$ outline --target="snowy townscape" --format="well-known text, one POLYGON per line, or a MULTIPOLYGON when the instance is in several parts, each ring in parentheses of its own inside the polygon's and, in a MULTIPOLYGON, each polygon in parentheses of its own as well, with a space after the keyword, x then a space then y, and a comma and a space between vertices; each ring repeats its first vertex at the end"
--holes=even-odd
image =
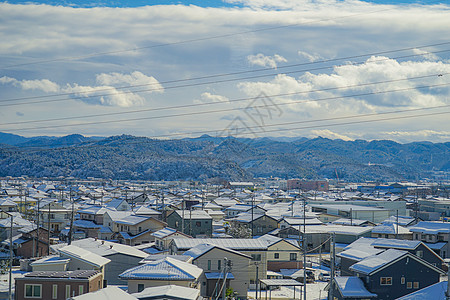
POLYGON ((378 183, 344 183, 336 181, 309 181, 298 179, 263 178, 250 182, 225 182, 221 184, 207 184, 196 181, 167 181, 148 182, 66 178, 42 179, 5 177, 0 180, 0 264, 1 268, 0 299, 26 299, 31 298, 52 299, 285 299, 446 299, 450 228, 449 183, 412 182, 378 183))

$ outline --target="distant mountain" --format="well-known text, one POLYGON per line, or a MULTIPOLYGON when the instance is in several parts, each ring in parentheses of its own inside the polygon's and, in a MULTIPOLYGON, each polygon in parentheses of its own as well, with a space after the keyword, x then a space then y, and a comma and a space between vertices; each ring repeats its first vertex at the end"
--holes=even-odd
POLYGON ((6 133, 0 133, 0 144, 4 144, 21 147, 53 147, 66 146, 78 144, 90 141, 97 141, 105 138, 103 137, 85 137, 79 134, 73 134, 61 137, 47 136, 40 136, 28 138, 17 135, 6 133))
POLYGON ((409 179, 415 179, 432 170, 450 171, 450 143, 441 143, 419 142, 402 144, 387 140, 370 141, 360 140, 353 141, 333 140, 322 138, 309 139, 301 138, 285 139, 262 138, 254 139, 229 137, 225 138, 213 137, 205 135, 197 138, 189 138, 177 140, 160 140, 124 135, 105 138, 91 138, 75 134, 59 138, 53 137, 23 138, 19 136, 0 135, 0 176, 15 176, 26 175, 40 177, 70 176, 83 178, 92 177, 119 179, 165 180, 205 180, 209 178, 217 178, 231 180, 246 180, 257 177, 277 176, 283 178, 292 178, 296 177, 309 179, 336 178, 352 181, 377 180, 385 181, 409 179))

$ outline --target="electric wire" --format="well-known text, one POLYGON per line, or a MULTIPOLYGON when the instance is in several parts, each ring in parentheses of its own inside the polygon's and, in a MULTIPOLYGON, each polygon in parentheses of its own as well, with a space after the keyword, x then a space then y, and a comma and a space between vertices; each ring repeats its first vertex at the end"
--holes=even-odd
MULTIPOLYGON (((72 127, 94 125, 117 123, 146 120, 157 119, 162 119, 176 117, 199 115, 237 111, 242 110, 242 108, 239 107, 235 108, 229 108, 214 110, 200 111, 156 116, 152 116, 133 118, 115 120, 111 120, 88 122, 81 123, 65 124, 64 127, 72 127)), ((274 107, 312 102, 326 101, 331 100, 366 96, 411 90, 448 86, 450 83, 445 83, 443 84, 431 85, 391 90, 387 91, 371 92, 349 95, 323 98, 310 100, 311 99, 294 101, 282 103, 274 103, 270 104, 264 103, 264 105, 255 105, 251 106, 251 109, 274 107)), ((63 126, 60 125, 50 125, 46 126, 42 126, 19 128, 15 128, 14 131, 19 131, 43 129, 59 128, 63 126)), ((440 108, 447 106, 438 106, 440 108)), ((426 107, 421 109, 427 109, 426 107)))
MULTIPOLYGON (((386 58, 375 60, 368 62, 362 62, 339 65, 320 67, 312 69, 296 70, 295 71, 283 72, 284 73, 278 72, 269 74, 250 76, 238 78, 225 79, 221 80, 187 84, 164 87, 164 90, 199 86, 211 84, 215 84, 222 83, 245 80, 268 77, 284 74, 282 75, 290 74, 308 72, 321 70, 342 67, 347 66, 351 66, 360 65, 366 63, 377 63, 394 59, 398 59, 414 57, 426 55, 430 53, 414 54, 391 58, 386 58)), ((116 95, 131 94, 135 93, 150 92, 161 91, 161 88, 157 87, 159 88, 150 89, 127 91, 121 91, 116 93, 85 96, 81 96, 46 100, 25 102, 26 103, 0 104, 0 107, 11 106, 26 105, 40 103, 46 103, 86 99, 116 95)), ((7 102, 13 102, 18 100, 10 99, 0 100, 0 103, 7 102)), ((432 53, 450 52, 450 48, 445 50, 437 51, 432 53)), ((87 92, 79 92, 76 94, 82 94, 87 92)))
MULTIPOLYGON (((363 54, 330 59, 325 59, 312 62, 285 65, 276 67, 277 70, 288 68, 310 65, 320 64, 338 61, 365 57, 370 56, 375 56, 398 52, 440 46, 450 44, 450 40, 449 42, 445 42, 412 47, 403 48, 363 54)), ((98 89, 96 92, 100 92, 123 89, 166 84, 198 80, 214 78, 252 73, 275 70, 271 67, 269 68, 264 68, 242 71, 227 73, 214 74, 197 77, 183 79, 179 79, 157 82, 159 83, 141 84, 124 86, 109 88, 98 89)), ((65 96, 77 95, 77 92, 71 92, 69 93, 60 93, 48 95, 34 96, 5 99, 0 99, 0 102, 7 102, 21 100, 25 100, 65 96)), ((414 56, 419 56, 438 53, 436 52, 428 52, 426 53, 412 55, 414 56)), ((395 56, 390 59, 397 59, 395 56)), ((406 57, 397 57, 401 59, 406 57)), ((450 50, 442 50, 445 52, 450 50)))

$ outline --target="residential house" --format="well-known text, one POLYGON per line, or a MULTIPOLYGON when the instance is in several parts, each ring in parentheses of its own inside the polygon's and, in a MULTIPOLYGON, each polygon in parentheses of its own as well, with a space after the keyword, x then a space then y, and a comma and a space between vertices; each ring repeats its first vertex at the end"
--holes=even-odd
POLYGON ((372 229, 372 237, 376 238, 376 237, 392 239, 413 240, 412 239, 413 234, 412 233, 409 229, 398 224, 393 222, 384 222, 376 226, 372 229))
POLYGON ((267 243, 267 269, 271 271, 276 271, 277 273, 281 269, 299 269, 303 267, 302 258, 300 255, 300 248, 297 240, 288 240, 266 234, 266 235, 260 237, 257 239, 267 243))
POLYGON ((447 258, 450 257, 450 246, 449 242, 450 234, 450 223, 436 222, 426 221, 422 221, 413 226, 409 227, 409 229, 413 234, 413 240, 418 240, 424 242, 427 246, 435 251, 439 255, 443 258, 447 258))
MULTIPOLYGON (((148 254, 131 246, 121 244, 97 239, 91 238, 87 238, 85 239, 72 241, 72 244, 110 260, 110 261, 105 267, 105 280, 111 284, 125 284, 126 282, 118 278, 118 275, 131 267, 139 265, 139 262, 143 259, 148 256, 148 254)), ((52 248, 56 250, 66 245, 53 245, 52 248)))
POLYGON ((252 236, 260 236, 268 233, 277 228, 278 228, 278 220, 270 216, 263 214, 242 213, 229 220, 229 222, 238 227, 243 227, 248 229, 252 231, 252 236))
POLYGON ((69 263, 67 267, 68 270, 97 270, 101 271, 104 277, 105 266, 112 260, 101 256, 90 251, 86 250, 74 245, 69 245, 59 249, 59 253, 62 258, 68 258, 70 259, 69 263))
POLYGON ((210 237, 212 234, 212 217, 208 213, 204 211, 192 210, 176 210, 167 215, 167 220, 168 226, 184 233, 190 236, 195 237, 210 237))
POLYGON ((254 205, 244 204, 240 204, 238 203, 234 205, 226 208, 225 210, 226 218, 233 218, 242 213, 251 213, 251 212, 253 208, 253 214, 257 214, 260 215, 265 214, 266 210, 264 208, 254 205))
POLYGON ((170 242, 175 238, 189 238, 191 237, 183 233, 169 227, 166 227, 162 229, 157 231, 150 233, 154 240, 156 248, 157 248, 162 251, 164 251, 169 249, 170 242))
POLYGON ((246 298, 249 285, 249 275, 248 270, 252 257, 231 249, 209 244, 199 244, 182 254, 193 257, 192 264, 193 264, 203 269, 204 273, 200 279, 201 285, 201 295, 204 297, 216 297, 215 291, 218 292, 216 288, 219 281, 223 282, 224 278, 226 278, 226 286, 223 288, 232 288, 238 298, 246 298), (225 263, 228 263, 231 268, 227 268, 227 272, 225 274, 225 263), (227 261, 223 260, 226 256, 227 261))
POLYGON ((148 243, 152 240, 151 233, 159 230, 164 228, 167 224, 161 221, 151 217, 132 215, 130 215, 114 222, 114 227, 113 231, 116 232, 116 237, 120 243, 126 244, 131 246, 143 244, 148 243))
MULTIPOLYGON (((53 199, 46 200, 42 200, 38 203, 39 209, 40 218, 40 222, 47 225, 50 221, 50 230, 55 233, 58 233, 67 226, 70 222, 71 215, 72 211, 66 208, 60 203, 53 199)), ((35 206, 34 210, 39 210, 35 206)))
POLYGON ((17 206, 18 208, 18 204, 11 200, 6 198, 7 199, 0 199, 0 211, 9 212, 13 212, 17 211, 17 206))
POLYGON ((206 239, 198 238, 193 239, 183 238, 174 238, 170 244, 169 248, 171 254, 182 254, 192 248, 200 244, 212 244, 220 247, 227 248, 240 252, 251 257, 252 259, 250 266, 248 268, 250 282, 249 286, 250 290, 255 288, 256 279, 262 279, 266 278, 267 270, 267 242, 259 239, 240 239, 218 238, 204 238, 206 239))
POLYGON ((38 271, 24 274, 24 276, 15 278, 15 300, 37 299, 41 299, 45 300, 50 299, 61 300, 65 300, 73 296, 83 295, 83 294, 99 290, 103 287, 103 279, 101 271, 91 270, 80 270, 76 271, 38 271))
MULTIPOLYGON (((394 249, 389 249, 378 254, 367 257, 351 266, 350 270, 354 272, 364 285, 368 292, 377 295, 377 299, 383 300, 390 299, 395 299, 436 283, 440 281, 440 276, 446 274, 442 270, 428 263, 424 260, 406 251, 394 249)), ((334 297, 338 299, 349 299, 344 297, 339 297, 338 285, 334 283, 332 292, 334 297)))
POLYGON ((164 285, 168 283, 176 285, 199 289, 199 279, 203 273, 202 269, 192 264, 181 261, 167 256, 166 258, 129 269, 120 274, 119 273, 119 278, 127 281, 129 293, 134 293, 141 292, 146 288, 164 285))
POLYGON ((107 203, 106 204, 106 208, 118 211, 130 211, 132 210, 130 204, 124 199, 114 199, 107 203))

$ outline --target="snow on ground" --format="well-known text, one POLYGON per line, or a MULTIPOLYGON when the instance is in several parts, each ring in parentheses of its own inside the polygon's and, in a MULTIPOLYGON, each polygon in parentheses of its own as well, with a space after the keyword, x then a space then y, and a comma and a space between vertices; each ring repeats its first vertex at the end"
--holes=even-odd
MULTIPOLYGON (((7 299, 8 294, 9 290, 9 272, 5 273, 7 274, 0 274, 0 299, 7 299)), ((12 291, 14 294, 14 279, 18 277, 22 277, 25 272, 21 271, 17 268, 13 268, 12 273, 12 291)))
MULTIPOLYGON (((272 290, 271 295, 269 291, 267 291, 267 299, 266 297, 266 291, 262 291, 258 296, 258 299, 266 300, 273 299, 271 300, 278 299, 294 299, 294 287, 282 287, 277 290, 272 290)), ((322 300, 327 298, 327 293, 324 289, 328 282, 314 282, 316 283, 307 284, 307 292, 306 299, 311 300, 322 300)), ((295 292, 295 299, 303 299, 303 295, 304 294, 300 295, 300 287, 296 287, 295 292)), ((255 299, 255 290, 249 291, 247 295, 251 299, 255 299)))

